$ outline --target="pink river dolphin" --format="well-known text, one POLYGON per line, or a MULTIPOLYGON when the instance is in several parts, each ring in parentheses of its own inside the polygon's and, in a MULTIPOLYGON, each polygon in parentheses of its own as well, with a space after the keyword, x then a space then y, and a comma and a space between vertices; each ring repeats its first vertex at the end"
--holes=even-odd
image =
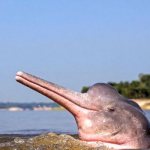
POLYGON ((92 143, 92 145, 102 144, 108 147, 118 149, 142 149, 150 147, 150 127, 149 122, 139 105, 132 101, 124 97, 117 92, 118 91, 108 84, 102 83, 97 83, 90 87, 87 93, 81 93, 73 91, 63 87, 51 82, 46 81, 30 74, 22 72, 17 72, 16 76, 16 80, 22 84, 46 96, 52 100, 59 104, 68 110, 74 117, 76 121, 78 129, 79 139, 88 143, 92 143))

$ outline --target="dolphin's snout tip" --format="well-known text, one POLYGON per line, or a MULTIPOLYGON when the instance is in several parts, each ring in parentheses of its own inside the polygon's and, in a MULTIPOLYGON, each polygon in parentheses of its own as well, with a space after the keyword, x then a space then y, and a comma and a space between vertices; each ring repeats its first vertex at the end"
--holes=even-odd
POLYGON ((16 76, 22 75, 24 73, 22 71, 18 71, 16 74, 16 76))
POLYGON ((15 80, 17 81, 21 78, 19 76, 15 76, 15 80))
POLYGON ((15 78, 17 82, 20 78, 20 76, 24 73, 22 71, 18 71, 16 74, 15 78))

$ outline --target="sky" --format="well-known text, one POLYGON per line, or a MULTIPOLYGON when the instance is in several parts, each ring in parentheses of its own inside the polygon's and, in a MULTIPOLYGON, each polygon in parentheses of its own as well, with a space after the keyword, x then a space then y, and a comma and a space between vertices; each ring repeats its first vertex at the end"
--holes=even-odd
POLYGON ((80 91, 83 86, 89 86, 99 82, 107 82, 111 81, 116 82, 137 80, 140 73, 150 74, 150 8, 149 10, 150 0, 93 0, 74 0, 76 1, 67 0, 0 0, 0 102, 49 102, 49 99, 30 89, 16 82, 15 77, 16 72, 21 70, 45 79, 76 91, 80 91))

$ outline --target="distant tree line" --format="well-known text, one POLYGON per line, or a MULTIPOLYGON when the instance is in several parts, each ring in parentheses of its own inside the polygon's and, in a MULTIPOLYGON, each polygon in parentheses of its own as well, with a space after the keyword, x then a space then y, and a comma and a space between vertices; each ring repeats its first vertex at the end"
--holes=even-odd
MULTIPOLYGON (((126 96, 124 97, 133 98, 131 99, 136 98, 134 99, 141 98, 150 98, 150 74, 140 74, 138 80, 134 80, 130 82, 127 81, 123 82, 122 81, 118 83, 114 82, 108 82, 108 84, 109 84, 115 88, 117 89, 120 94, 126 96)), ((83 93, 88 92, 86 91, 90 88, 86 86, 84 86, 81 91, 83 93)))

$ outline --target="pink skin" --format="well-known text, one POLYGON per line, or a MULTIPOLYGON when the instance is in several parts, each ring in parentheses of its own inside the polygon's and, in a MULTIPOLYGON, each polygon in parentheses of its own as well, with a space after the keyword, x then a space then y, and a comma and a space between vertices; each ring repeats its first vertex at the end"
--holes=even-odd
POLYGON ((91 87, 88 92, 83 94, 76 92, 70 90, 39 78, 23 72, 18 72, 16 75, 16 79, 17 81, 46 96, 67 109, 74 116, 78 126, 79 134, 80 139, 89 143, 92 143, 92 145, 97 146, 100 144, 103 144, 110 147, 119 149, 128 148, 132 149, 135 148, 148 148, 150 144, 149 143, 149 137, 148 132, 149 128, 149 124, 147 119, 140 108, 137 104, 131 101, 126 99, 120 95, 119 95, 117 91, 110 86, 106 84, 96 84, 91 87))

